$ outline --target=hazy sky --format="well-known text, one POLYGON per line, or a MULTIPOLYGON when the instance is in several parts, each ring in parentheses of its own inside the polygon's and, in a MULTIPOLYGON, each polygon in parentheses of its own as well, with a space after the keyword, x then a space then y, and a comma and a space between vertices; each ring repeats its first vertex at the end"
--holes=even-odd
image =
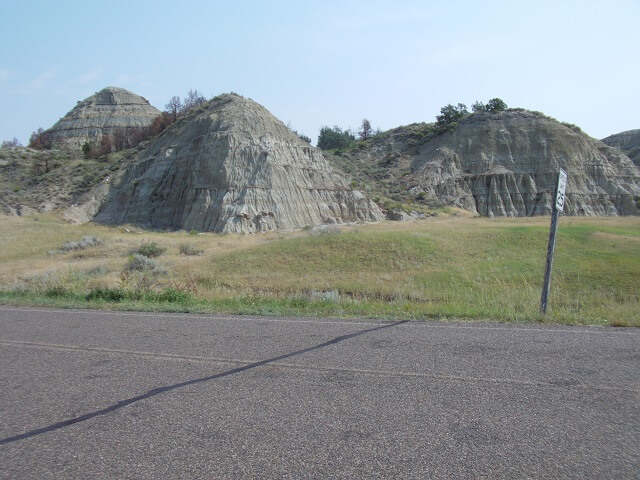
POLYGON ((0 0, 0 141, 16 137, 24 144, 34 129, 50 127, 79 101, 107 86, 118 86, 134 91, 162 110, 170 97, 196 88, 208 97, 231 90, 262 104, 281 120, 315 140, 322 125, 358 128, 363 116, 383 130, 414 122, 433 121, 443 105, 500 97, 510 106, 541 111, 562 121, 574 123, 596 138, 640 127, 640 0, 578 1, 426 1, 288 1, 41 0, 0 0))

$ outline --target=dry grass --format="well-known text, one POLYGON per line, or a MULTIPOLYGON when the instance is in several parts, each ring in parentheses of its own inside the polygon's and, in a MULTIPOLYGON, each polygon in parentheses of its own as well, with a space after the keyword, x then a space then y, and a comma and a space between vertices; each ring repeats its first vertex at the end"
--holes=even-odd
MULTIPOLYGON (((640 326, 640 218, 562 218, 560 222, 549 317, 541 319, 538 308, 549 224, 549 218, 499 219, 449 217, 404 223, 390 222, 371 225, 341 227, 340 232, 316 236, 304 231, 244 236, 145 231, 129 226, 111 228, 92 224, 67 225, 51 214, 32 217, 0 217, 0 288, 10 300, 12 290, 39 292, 55 286, 60 291, 74 293, 76 300, 95 288, 149 288, 158 291, 169 288, 188 293, 191 302, 182 309, 257 313, 418 318, 478 318, 505 321, 541 321, 640 326), (121 274, 132 250, 152 241, 168 250, 157 259, 170 273, 147 283, 126 283, 121 274), (87 234, 103 239, 103 245, 66 253, 47 254, 65 242, 78 240, 87 234), (181 254, 186 244, 202 255, 181 254)), ((130 308, 164 308, 147 303, 130 308)))

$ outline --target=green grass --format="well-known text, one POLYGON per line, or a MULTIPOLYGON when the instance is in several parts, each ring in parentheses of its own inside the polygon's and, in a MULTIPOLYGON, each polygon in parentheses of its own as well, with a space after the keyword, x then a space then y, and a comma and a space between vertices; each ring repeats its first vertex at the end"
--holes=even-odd
POLYGON ((549 226, 549 218, 507 219, 455 218, 341 228, 341 233, 314 235, 304 232, 248 236, 190 235, 186 232, 164 233, 145 232, 124 238, 120 229, 92 226, 66 226, 52 221, 14 220, 0 242, 6 267, 0 267, 0 303, 147 310, 402 319, 446 319, 640 326, 640 218, 568 218, 560 218, 549 311, 544 317, 538 313, 549 226), (162 258, 169 274, 127 283, 122 274, 131 245, 142 242, 155 242, 167 249, 162 258), (88 234, 98 234, 105 244, 78 254, 43 255, 53 247, 46 243, 88 234), (186 236, 202 255, 185 255, 180 252, 186 236), (22 244, 13 237, 27 230, 36 240, 22 244))
MULTIPOLYGON (((538 305, 545 257, 548 229, 542 226, 505 226, 501 228, 487 228, 479 220, 477 229, 455 228, 446 232, 351 232, 337 236, 295 239, 281 244, 266 245, 247 252, 234 253, 211 262, 211 275, 200 279, 223 278, 222 284, 231 289, 250 289, 259 293, 262 285, 270 285, 276 276, 280 292, 292 295, 317 290, 338 292, 346 311, 370 311, 363 303, 376 303, 374 309, 385 315, 401 315, 413 318, 437 316, 505 320, 539 320, 538 305), (376 300, 387 300, 383 305, 376 300)), ((598 226, 561 227, 555 262, 550 320, 566 323, 589 323, 604 324, 622 318, 630 324, 637 324, 640 309, 638 289, 640 274, 640 243, 620 237, 600 238, 598 226), (609 314, 616 311, 616 319, 609 314)), ((636 236, 635 230, 616 228, 617 235, 636 236)))

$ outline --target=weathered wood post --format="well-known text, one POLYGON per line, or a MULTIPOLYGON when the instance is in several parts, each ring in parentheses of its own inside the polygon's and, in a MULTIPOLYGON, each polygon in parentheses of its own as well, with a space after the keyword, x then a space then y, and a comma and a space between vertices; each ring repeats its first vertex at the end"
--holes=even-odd
POLYGON ((540 308, 542 314, 546 314, 550 290, 552 266, 556 240, 557 228, 559 213, 563 211, 564 205, 565 193, 568 177, 567 172, 560 168, 556 184, 554 200, 552 207, 552 214, 547 253, 545 273, 540 308))

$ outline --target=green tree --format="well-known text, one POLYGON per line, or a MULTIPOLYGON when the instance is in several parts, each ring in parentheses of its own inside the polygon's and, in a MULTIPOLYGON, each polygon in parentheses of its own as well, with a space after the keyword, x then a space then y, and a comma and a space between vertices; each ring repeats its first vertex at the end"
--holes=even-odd
POLYGON ((372 135, 373 130, 369 120, 365 118, 362 121, 361 125, 361 129, 359 133, 359 136, 361 140, 365 140, 369 139, 372 135))
POLYGON ((349 129, 343 131, 340 127, 336 126, 332 128, 326 126, 321 128, 318 140, 317 146, 321 149, 325 150, 330 149, 345 148, 352 144, 355 140, 355 137, 349 129))
POLYGON ((90 158, 92 154, 93 147, 91 143, 89 142, 85 142, 82 146, 82 151, 84 155, 84 158, 90 158))
POLYGON ((491 113, 496 113, 508 109, 507 105, 502 99, 498 98, 494 98, 490 100, 489 100, 486 106, 486 111, 490 112, 491 113))
POLYGON ((472 112, 476 113, 479 112, 483 112, 487 111, 486 108, 486 107, 483 102, 477 101, 472 105, 472 112))
POLYGON ((449 104, 441 108, 441 114, 436 117, 437 122, 437 126, 444 127, 458 121, 465 115, 469 113, 465 104, 459 102, 456 107, 451 104, 449 104))
POLYGON ((311 138, 307 136, 303 133, 298 133, 298 132, 294 130, 294 132, 299 138, 307 143, 311 144, 311 138))
POLYGON ((472 109, 473 113, 480 112, 496 113, 508 109, 507 105, 502 99, 498 98, 494 98, 489 100, 487 104, 477 101, 472 105, 472 109))

